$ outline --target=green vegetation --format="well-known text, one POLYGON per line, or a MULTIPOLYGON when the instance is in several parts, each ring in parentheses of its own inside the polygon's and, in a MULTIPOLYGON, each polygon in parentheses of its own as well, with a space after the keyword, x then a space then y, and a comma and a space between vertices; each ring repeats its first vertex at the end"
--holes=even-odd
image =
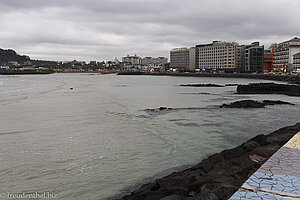
POLYGON ((61 72, 89 72, 112 71, 119 71, 121 67, 120 64, 117 64, 111 61, 106 62, 108 63, 92 61, 88 64, 84 61, 75 61, 77 60, 66 62, 47 61, 39 60, 31 60, 30 57, 24 55, 20 55, 11 49, 5 50, 0 48, 0 66, 4 69, 0 69, 0 74, 4 75, 9 74, 46 74, 56 72, 60 73, 61 72))
POLYGON ((15 75, 30 74, 50 74, 55 72, 52 70, 10 70, 0 69, 0 74, 3 75, 15 75))
POLYGON ((8 49, 9 50, 0 49, 0 64, 2 64, 6 62, 13 61, 17 61, 19 63, 24 63, 26 61, 30 61, 30 57, 26 56, 24 56, 17 54, 14 50, 8 49))

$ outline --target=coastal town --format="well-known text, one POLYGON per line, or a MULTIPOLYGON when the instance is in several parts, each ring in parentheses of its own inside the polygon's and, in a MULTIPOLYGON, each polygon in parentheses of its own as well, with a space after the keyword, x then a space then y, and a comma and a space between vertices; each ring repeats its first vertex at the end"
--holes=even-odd
POLYGON ((130 55, 124 56, 120 62, 116 56, 114 60, 108 61, 89 61, 91 62, 72 60, 74 61, 50 61, 32 60, 27 56, 21 56, 12 50, 1 50, 0 59, 0 71, 2 74, 9 71, 18 72, 34 71, 41 72, 133 72, 161 73, 166 72, 175 73, 179 72, 190 73, 246 73, 257 74, 261 73, 268 74, 300 74, 300 38, 294 37, 292 39, 278 43, 274 43, 268 48, 258 42, 253 42, 250 44, 240 44, 236 42, 217 41, 207 44, 198 44, 192 47, 183 47, 171 49, 169 53, 170 57, 170 61, 165 57, 150 57, 152 56, 143 57, 136 55, 130 55))

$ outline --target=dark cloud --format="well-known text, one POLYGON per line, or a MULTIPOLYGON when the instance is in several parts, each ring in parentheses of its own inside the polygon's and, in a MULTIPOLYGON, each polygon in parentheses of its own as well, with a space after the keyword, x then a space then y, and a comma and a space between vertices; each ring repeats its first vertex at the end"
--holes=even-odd
POLYGON ((0 18, 0 32, 1 48, 13 48, 22 54, 26 54, 34 58, 52 60, 98 60, 102 59, 107 60, 121 57, 128 54, 138 54, 142 56, 168 56, 171 48, 183 46, 193 46, 200 43, 206 43, 215 40, 235 41, 242 44, 258 41, 267 46, 274 42, 280 42, 295 36, 299 36, 300 28, 298 24, 300 17, 298 10, 300 6, 300 1, 296 0, 207 0, 101 0, 54 0, 50 1, 32 0, 11 0, 0 2, 1 11, 0 18))

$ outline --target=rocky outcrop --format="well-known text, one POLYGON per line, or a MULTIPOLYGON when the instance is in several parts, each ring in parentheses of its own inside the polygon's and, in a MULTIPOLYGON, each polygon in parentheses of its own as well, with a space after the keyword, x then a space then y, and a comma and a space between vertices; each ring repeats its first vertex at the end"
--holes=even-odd
POLYGON ((173 111, 177 111, 175 110, 177 109, 164 107, 161 107, 153 109, 148 109, 144 110, 145 112, 151 116, 163 115, 173 111))
POLYGON ((191 107, 183 108, 174 108, 162 107, 158 107, 160 108, 148 109, 144 110, 145 112, 151 116, 155 116, 167 114, 171 112, 173 112, 185 110, 199 110, 204 108, 191 107))
POLYGON ((300 96, 300 85, 289 85, 285 84, 265 83, 252 83, 254 84, 242 85, 238 85, 237 88, 237 93, 240 94, 282 94, 292 96, 300 96))
POLYGON ((228 83, 230 84, 225 84, 225 86, 238 86, 240 84, 232 84, 228 83))
POLYGON ((226 86, 216 84, 212 84, 211 83, 207 84, 183 84, 179 86, 188 87, 224 87, 226 86))
POLYGON ((190 168, 180 172, 175 172, 163 178, 158 179, 151 183, 145 185, 127 195, 119 199, 124 200, 157 200, 161 199, 168 200, 220 200, 229 199, 237 189, 273 154, 295 134, 300 131, 300 122, 298 124, 280 129, 268 135, 259 135, 251 139, 245 143, 233 149, 225 150, 221 152, 210 156, 198 164, 190 168))
POLYGON ((240 100, 242 101, 238 101, 228 104, 224 104, 219 107, 222 108, 263 108, 267 105, 275 105, 279 104, 280 105, 284 104, 291 105, 295 105, 291 103, 278 100, 274 101, 275 100, 265 100, 261 102, 252 100, 240 100))
POLYGON ((289 105, 295 105, 295 104, 279 100, 263 100, 263 103, 266 105, 280 105, 284 104, 289 105))
POLYGON ((162 107, 160 107, 159 110, 172 110, 172 108, 162 107))

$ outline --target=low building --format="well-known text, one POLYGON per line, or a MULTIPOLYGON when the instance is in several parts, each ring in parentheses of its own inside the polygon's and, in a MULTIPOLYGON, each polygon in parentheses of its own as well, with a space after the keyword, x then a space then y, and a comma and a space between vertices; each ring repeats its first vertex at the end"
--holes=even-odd
POLYGON ((117 57, 115 57, 114 62, 117 66, 118 63, 119 65, 120 63, 117 57))
POLYGON ((141 57, 136 55, 132 56, 128 55, 126 57, 122 57, 122 62, 133 66, 140 65, 141 65, 141 57))
POLYGON ((273 51, 275 50, 271 49, 269 50, 265 50, 264 53, 264 71, 270 72, 273 71, 273 51))
POLYGON ((97 61, 91 61, 90 60, 89 65, 94 66, 95 66, 97 65, 97 61))
POLYGON ((168 59, 164 57, 156 57, 158 58, 150 57, 145 57, 141 59, 141 65, 148 66, 161 66, 167 63, 168 61, 168 59))
MULTIPOLYGON (((26 66, 21 68, 23 70, 36 70, 37 68, 33 66, 26 66)), ((42 67, 41 69, 43 69, 42 67)))
POLYGON ((293 55, 300 53, 300 38, 296 37, 292 39, 278 44, 274 45, 274 58, 273 56, 274 64, 274 70, 276 70, 278 72, 286 72, 287 69, 289 65, 293 64, 293 55))
POLYGON ((7 61, 5 65, 11 67, 17 67, 21 65, 17 62, 19 61, 8 61, 8 63, 7 61))
POLYGON ((141 65, 146 66, 150 65, 154 63, 154 59, 151 57, 144 57, 143 59, 142 57, 141 64, 141 65))
POLYGON ((30 61, 26 61, 22 64, 25 66, 31 66, 32 64, 32 62, 30 61))
POLYGON ((155 64, 158 65, 166 65, 164 64, 168 63, 168 58, 164 57, 158 57, 153 59, 155 59, 155 64))

